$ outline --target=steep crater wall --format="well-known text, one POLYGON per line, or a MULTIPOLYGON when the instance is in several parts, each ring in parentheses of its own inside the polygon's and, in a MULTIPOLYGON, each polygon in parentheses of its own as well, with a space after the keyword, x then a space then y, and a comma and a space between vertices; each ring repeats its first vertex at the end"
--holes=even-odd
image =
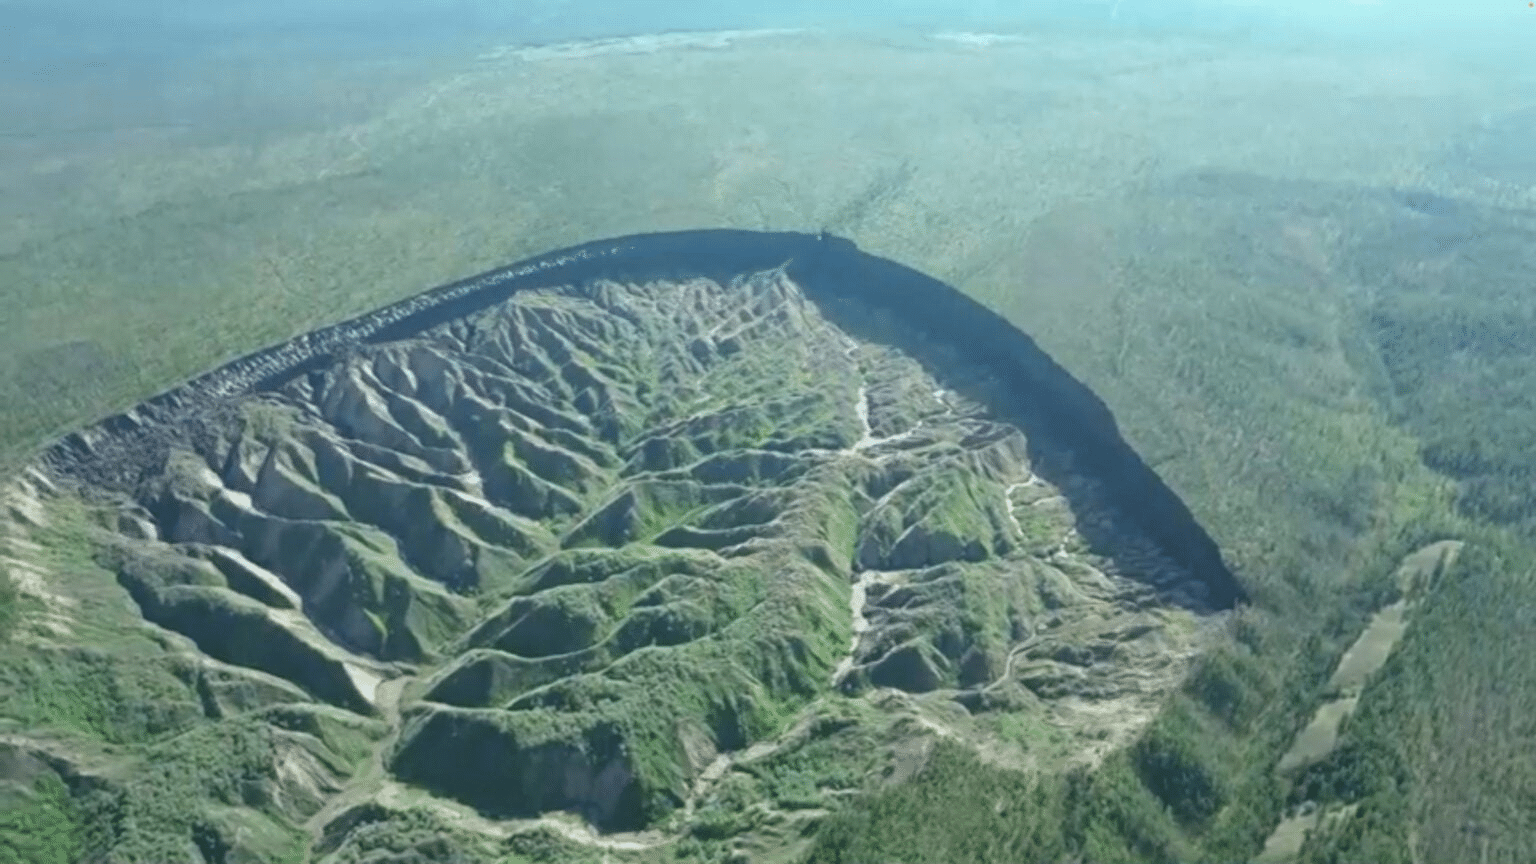
MULTIPOLYGON (((143 483, 164 473, 174 445, 195 445, 227 423, 230 397, 267 391, 339 361, 359 346, 402 339, 499 303, 519 291, 598 278, 641 280, 677 276, 700 276, 725 281, 739 275, 781 266, 836 321, 839 301, 850 299, 886 310, 970 360, 994 370, 1015 401, 1016 420, 1033 441, 1048 441, 1070 453, 1076 465, 1097 477, 1105 494, 1175 561, 1205 585, 1211 603, 1224 608, 1245 600, 1244 590, 1225 565, 1217 547, 1186 506, 1125 441, 1105 403, 1005 319, 950 286, 903 265, 861 252, 851 241, 822 234, 703 230, 626 237, 576 246, 446 285, 355 319, 317 330, 246 356, 60 440, 41 455, 41 467, 52 476, 91 489, 133 494, 143 483)), ((901 346, 922 354, 925 345, 901 346)))
POLYGON ((184 638, 250 694, 208 691, 214 714, 305 704, 383 719, 395 732, 372 756, 390 777, 503 819, 569 810, 607 831, 653 827, 692 809, 718 760, 782 737, 788 719, 835 696, 880 701, 894 688, 928 704, 951 700, 970 716, 1023 709, 1099 751, 1123 743, 1181 678, 1203 639, 1201 622, 1241 597, 1210 537, 1122 439, 1108 409, 1013 326, 944 284, 827 236, 710 231, 609 240, 476 277, 244 358, 57 444, 42 461, 54 478, 103 495, 120 528, 97 555, 145 619, 184 638))

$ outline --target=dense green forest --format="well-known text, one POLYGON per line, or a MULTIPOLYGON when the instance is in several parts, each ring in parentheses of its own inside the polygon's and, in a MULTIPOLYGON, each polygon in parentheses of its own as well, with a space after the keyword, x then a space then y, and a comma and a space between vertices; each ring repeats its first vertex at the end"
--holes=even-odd
POLYGON ((1403 642, 1363 693, 1360 712, 1348 721, 1340 748, 1300 779, 1292 798, 1358 805, 1356 815, 1335 830, 1320 832, 1305 849, 1305 862, 1530 861, 1536 852, 1536 665, 1531 662, 1536 630, 1536 310, 1536 245, 1524 220, 1504 224, 1474 218, 1454 227, 1436 226, 1435 235, 1451 250, 1448 266, 1412 273, 1375 297, 1369 318, 1392 382, 1392 414, 1420 439, 1424 463, 1456 480, 1466 549, 1423 604, 1403 642))
POLYGON ((1468 860, 1519 862, 1536 855, 1536 764, 1531 755, 1536 732, 1536 671, 1530 660, 1530 635, 1536 622, 1536 558, 1529 546, 1495 530, 1472 530, 1466 550, 1447 574, 1387 665, 1370 684, 1337 752, 1299 779, 1293 798, 1357 805, 1357 813, 1339 829, 1314 836, 1301 860, 1329 864, 1360 861, 1394 862, 1468 860))
MULTIPOLYGON (((666 860, 728 861, 731 839, 765 829, 748 814, 761 794, 791 809, 819 802, 818 783, 865 790, 800 828, 808 862, 1168 862, 1252 860, 1285 814, 1304 804, 1347 815, 1314 832, 1301 853, 1304 862, 1451 860, 1486 850, 1489 861, 1524 861, 1533 853, 1536 770, 1529 759, 1536 678, 1526 657, 1536 591, 1528 500, 1520 480, 1536 470, 1536 381, 1518 297, 1496 286, 1452 300, 1407 283, 1324 317, 1289 316, 1284 296, 1211 298, 1211 285, 1246 280, 1251 263, 1170 271, 1168 261, 1147 260, 1138 291, 1183 299, 1122 335, 1123 343, 1145 345, 1154 331, 1170 337, 1133 366, 1118 362, 1116 341, 1103 341, 1069 359, 1110 396, 1134 386, 1141 395, 1118 400, 1122 419, 1146 444, 1173 443, 1162 467, 1191 496, 1228 548, 1256 601, 1236 614, 1175 695, 1128 747, 1058 773, 1017 771, 953 740, 935 738, 917 775, 900 783, 866 785, 846 743, 825 752, 819 774, 762 774, 702 810, 666 860), (1405 554, 1444 538, 1466 540, 1467 552, 1427 590, 1404 641, 1366 688, 1333 753, 1295 776, 1274 769, 1325 694, 1331 671, 1374 612, 1400 595, 1393 575, 1405 554), (1187 441, 1210 424, 1237 430, 1232 442, 1202 448, 1187 441), (1454 512, 1431 470, 1455 480, 1454 512), (1289 460, 1254 460, 1248 451, 1275 448, 1289 460)), ((109 676, 77 658, 50 670, 14 663, 6 674, 34 681, 32 715, 42 719, 56 699, 97 693, 66 713, 94 735, 169 759, 129 791, 67 786, 50 773, 20 792, 0 831, 33 838, 46 825, 50 843, 20 846, 23 861, 64 861, 96 842, 91 831, 125 820, 176 827, 203 796, 230 800, 242 773, 259 777, 266 742, 260 729, 227 722, 165 737, 188 719, 136 715, 151 704, 110 695, 177 687, 148 666, 135 682, 109 676), (244 767, 226 754, 253 753, 244 767)), ((417 861, 450 849, 467 860, 568 861, 591 850, 532 835, 476 858, 468 834, 444 846, 442 825, 427 813, 381 811, 338 852, 344 860, 417 861)), ((337 771, 350 771, 378 731, 317 728, 337 771)), ((39 537, 88 572, 95 564, 68 520, 39 537)), ((298 857, 297 837, 274 829, 265 848, 298 857)), ((11 591, 0 597, 0 625, 30 604, 11 591)), ((192 824, 217 848, 221 830, 192 824)), ((1128 292, 1117 303, 1145 302, 1128 292)))
MULTIPOLYGON (((1040 52, 1037 46, 858 44, 819 37, 787 46, 603 58, 454 68, 361 125, 329 127, 312 140, 276 132, 263 160, 247 160, 245 126, 225 145, 170 156, 104 149, 99 166, 78 163, 80 184, 139 190, 110 205, 86 195, 79 216, 4 239, 2 293, 21 312, 0 362, 1 472, 26 463, 45 440, 244 352, 523 255, 636 230, 703 225, 827 229, 939 279, 999 312, 1108 406, 1127 444, 1170 486, 1214 540, 1251 601, 1211 625, 1187 674, 1110 747, 1050 723, 1038 693, 960 703, 943 692, 893 700, 836 690, 819 671, 792 702, 751 704, 774 754, 739 761, 698 797, 678 771, 666 821, 609 844, 569 812, 542 823, 498 822, 403 783, 362 804, 335 793, 357 779, 395 782, 384 760, 402 721, 327 709, 279 681, 230 673, 181 636, 146 622, 124 586, 140 576, 105 552, 125 526, 60 495, 29 528, 25 558, 47 577, 43 591, 0 583, 0 864, 132 861, 567 864, 1250 862, 1296 813, 1322 814, 1292 860, 1302 864, 1526 863, 1536 852, 1536 295, 1536 222, 1525 211, 1405 194, 1389 185, 1436 179, 1418 165, 1457 121, 1423 116, 1458 86, 1445 76, 1254 58, 1250 50, 1104 45, 1040 52), (1405 555, 1441 539, 1466 542, 1456 562, 1416 594, 1404 634, 1318 762, 1280 772, 1281 761, 1334 693, 1330 677, 1380 609, 1405 599, 1395 574, 1405 555), (1147 134, 1101 134, 1121 111, 1147 134), (1359 96, 1369 87, 1400 88, 1378 102, 1359 96), (1290 134, 1271 134, 1280 116, 1298 118, 1290 134)), ((1012 615, 1000 590, 954 615, 954 633, 985 636, 981 676, 1009 677, 1012 615)), ((564 672, 521 662, 463 667, 455 683, 492 697, 521 677, 564 672)), ((846 579, 808 602, 839 623, 816 639, 818 671, 847 646, 846 579)), ((827 381, 823 362, 811 373, 712 383, 721 400, 827 381)), ((685 695, 713 687, 737 702, 740 679, 666 663, 685 695)), ((203 567, 163 568, 168 593, 196 594, 224 578, 203 567)), ((723 522, 681 537, 722 539, 739 526, 723 522)), ((695 771, 716 753, 665 754, 695 771)), ((1465 123, 1499 106, 1465 100, 1465 123)), ((564 698, 599 702, 613 694, 571 690, 564 698)), ((722 581, 733 605, 757 596, 722 581)), ((368 610, 359 627, 393 624, 368 610)), ((713 617, 676 615, 682 630, 713 617)), ((780 417, 749 423, 761 438, 780 417)))

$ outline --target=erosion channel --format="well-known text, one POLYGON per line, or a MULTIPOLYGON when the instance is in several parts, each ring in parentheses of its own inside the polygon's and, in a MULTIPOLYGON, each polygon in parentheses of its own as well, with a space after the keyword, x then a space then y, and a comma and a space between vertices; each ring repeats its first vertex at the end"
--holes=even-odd
MULTIPOLYGON (((281 730, 265 792, 242 805, 310 829, 317 852, 335 852, 382 811, 427 802, 466 831, 506 837, 539 824, 612 852, 670 842, 745 768, 790 758, 815 737, 871 735, 882 745, 850 757, 841 781, 822 780, 766 806, 781 820, 814 819, 834 797, 921 757, 903 737, 944 735, 1024 770, 1048 758, 1092 760, 1134 734, 1184 672, 1208 628, 1242 596, 1213 543, 1175 496, 1121 439, 1108 409, 1013 326, 942 283, 826 236, 709 231, 608 240, 483 275, 245 358, 59 443, 33 472, 28 493, 44 500, 80 495, 111 515, 101 554, 145 621, 196 659, 205 714, 219 723, 251 717, 281 730), (1001 712, 1053 730, 1057 749, 1035 752, 995 738, 984 718, 1001 712), (367 746, 347 759, 326 741, 319 718, 369 729, 367 746)), ((229 829, 218 842, 236 848, 252 832, 229 829)))

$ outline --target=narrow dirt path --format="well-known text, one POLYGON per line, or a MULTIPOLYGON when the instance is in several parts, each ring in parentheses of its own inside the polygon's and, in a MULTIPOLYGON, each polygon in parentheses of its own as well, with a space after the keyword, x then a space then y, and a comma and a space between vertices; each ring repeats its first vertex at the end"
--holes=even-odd
POLYGON ((1334 698, 1319 707, 1311 723, 1298 734, 1290 749, 1281 759, 1277 769, 1283 772, 1304 766, 1327 756, 1335 746, 1340 725, 1350 715, 1367 680, 1382 667, 1409 626, 1409 615, 1435 573, 1453 563, 1462 545, 1456 540, 1431 544, 1404 557, 1396 573, 1403 598, 1376 611, 1367 626, 1341 658, 1329 682, 1334 698))
MULTIPOLYGON (((864 610, 867 600, 868 589, 876 574, 872 571, 865 570, 857 573, 851 589, 849 602, 852 632, 848 654, 839 661, 831 676, 831 683, 834 688, 851 672, 859 642, 869 626, 864 610)), ((869 416, 868 387, 860 369, 860 382, 855 399, 855 412, 860 425, 861 432, 859 440, 843 452, 849 455, 854 454, 878 443, 872 432, 869 416)), ((856 341, 849 339, 845 342, 847 357, 857 363, 855 356, 859 347, 856 341)), ((883 497, 875 506, 877 510, 886 501, 883 497)))
POLYGON ((306 822, 305 827, 316 845, 321 841, 326 824, 347 809, 369 798, 390 782, 385 765, 388 752, 397 742, 400 732, 400 703, 405 687, 415 679, 409 675, 381 681, 374 690, 374 701, 381 714, 381 719, 388 725, 389 731, 377 744, 342 789, 306 822))
POLYGON ((850 593, 850 612, 852 623, 852 634, 848 654, 839 662, 832 675, 831 682, 834 688, 851 672, 859 643, 870 625, 865 612, 869 587, 877 581, 880 571, 865 570, 858 573, 850 593))
MULTIPOLYGON (((1029 481, 1012 483, 1004 489, 1004 510, 1009 520, 1021 538, 1025 536, 1024 528, 1016 516, 1013 496, 1017 491, 1030 485, 1029 481)), ((1030 480, 1034 479, 1032 474, 1030 480)))
POLYGON ((860 383, 855 400, 855 412, 860 425, 861 433, 860 438, 849 448, 849 452, 856 452, 866 449, 875 442, 870 421, 868 389, 866 384, 860 383))
POLYGON ((693 783, 683 809, 685 818, 691 818, 695 812, 698 801, 704 797, 712 786, 725 776, 728 771, 738 763, 754 761, 771 755, 783 746, 784 740, 790 733, 775 740, 758 742, 741 751, 718 754, 693 783))
POLYGON ((988 692, 1006 683, 1012 679, 1013 670, 1017 659, 1029 649, 1040 643, 1042 636, 1032 636, 1010 650, 1005 662, 1005 668, 1001 676, 985 686, 982 692, 988 692))
MULTIPOLYGON (((378 688, 378 708, 391 729, 340 792, 331 798, 304 826, 317 846, 328 823, 351 807, 372 799, 393 809, 426 808, 450 825, 474 833, 503 839, 529 830, 548 829, 571 842, 591 848, 614 852, 648 851, 680 841, 687 831, 670 834, 658 831, 602 834, 575 814, 549 813, 534 819, 493 820, 469 807, 401 784, 389 777, 385 765, 388 753, 400 736, 399 710, 403 691, 414 679, 404 676, 382 682, 378 688)), ((764 758, 778 751, 795 731, 794 726, 778 739, 756 743, 743 751, 719 754, 692 784, 683 808, 685 819, 692 817, 699 803, 736 763, 764 758)))

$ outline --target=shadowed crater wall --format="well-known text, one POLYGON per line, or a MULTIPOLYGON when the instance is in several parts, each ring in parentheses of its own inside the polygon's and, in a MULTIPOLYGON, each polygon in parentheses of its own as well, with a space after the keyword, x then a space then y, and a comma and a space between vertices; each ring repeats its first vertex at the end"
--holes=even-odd
POLYGON ((1187 508, 1124 441, 1105 405, 1008 322, 944 284, 827 235, 704 231, 604 240, 475 277, 243 358, 58 443, 43 459, 47 472, 106 498, 118 526, 99 558, 143 617, 225 667, 229 683, 206 692, 216 715, 305 701, 384 720, 396 734, 376 755, 390 777, 503 819, 573 811, 606 831, 652 827, 691 805, 694 786, 717 758, 778 737, 787 719, 835 691, 852 698, 894 690, 952 701, 971 714, 1031 706, 1073 732, 1117 742, 1174 686, 1199 648, 1201 621, 1242 600, 1242 591, 1187 508))
MULTIPOLYGON (((1172 556, 1208 587, 1211 601, 1222 608, 1245 600, 1245 592, 1223 562, 1216 544, 1194 519, 1188 508, 1123 439, 1108 406, 1008 321, 949 285, 895 262, 862 252, 851 241, 827 235, 719 229, 640 235, 584 244, 456 282, 358 318, 312 332, 242 358, 58 442, 44 453, 43 463, 52 473, 100 488, 129 492, 144 479, 162 474, 172 444, 197 438, 208 418, 219 414, 223 397, 267 390, 336 361, 356 345, 401 339, 501 302, 517 291, 602 277, 639 280, 696 275, 723 281, 740 274, 786 265, 790 275, 835 316, 838 299, 849 298, 890 310, 935 340, 949 343, 969 358, 995 370, 1016 400, 1010 407, 1033 440, 1052 442, 1098 476, 1112 498, 1172 556)), ((903 348, 923 350, 910 340, 903 348)))
MULTIPOLYGON (((1011 401, 999 407, 1025 430, 1045 477, 1052 482, 1062 454, 1102 482, 1108 496, 1170 555, 1209 588, 1211 602, 1225 608, 1247 599, 1242 588, 1223 562, 1218 547, 1194 518, 1185 504, 1124 440, 1108 407, 1089 389, 1048 356, 1032 338, 989 309, 954 288, 899 263, 860 252, 848 241, 828 240, 818 255, 807 256, 790 269, 814 296, 836 311, 838 299, 846 297, 891 310, 929 338, 925 343, 904 338, 901 348, 922 357, 933 343, 947 343, 969 359, 997 372, 1011 401)), ((859 330, 857 322, 838 322, 851 332, 859 330)), ((1088 522, 1089 541, 1105 539, 1090 534, 1098 523, 1088 522)))

